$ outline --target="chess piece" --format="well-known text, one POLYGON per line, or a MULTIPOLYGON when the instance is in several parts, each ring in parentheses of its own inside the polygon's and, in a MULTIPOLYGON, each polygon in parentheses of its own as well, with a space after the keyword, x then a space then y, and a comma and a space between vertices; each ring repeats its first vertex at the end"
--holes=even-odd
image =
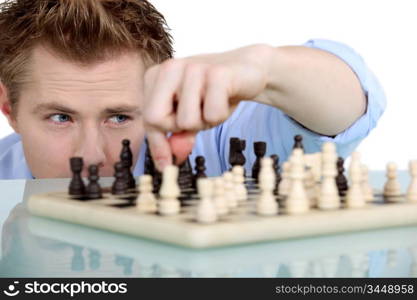
POLYGON ((278 188, 278 194, 282 196, 287 196, 290 188, 291 186, 291 182, 290 173, 291 165, 289 161, 285 161, 282 166, 283 170, 281 176, 281 181, 278 188))
POLYGON ((320 192, 320 185, 316 186, 316 184, 314 174, 311 168, 311 167, 306 166, 305 171, 305 173, 304 184, 307 195, 310 201, 310 207, 312 208, 317 207, 317 199, 320 192))
POLYGON ((212 200, 212 181, 207 178, 199 178, 197 182, 197 186, 200 199, 199 203, 197 207, 197 222, 202 223, 214 223, 217 219, 217 214, 215 205, 212 200))
POLYGON ((322 174, 323 178, 317 203, 318 208, 322 210, 326 210, 337 209, 340 207, 340 198, 335 179, 337 174, 336 164, 337 158, 336 147, 334 143, 330 142, 324 142, 322 149, 322 174))
POLYGON ((156 168, 152 158, 148 144, 147 139, 145 139, 145 145, 146 147, 144 165, 144 174, 146 174, 151 175, 152 179, 153 190, 151 191, 154 193, 158 193, 159 191, 162 180, 162 175, 156 168))
POLYGON ((304 151, 303 143, 302 142, 303 138, 302 135, 295 135, 294 138, 294 142, 293 149, 299 148, 303 150, 304 151))
POLYGON ((153 187, 152 186, 152 178, 150 175, 146 174, 139 177, 139 194, 136 201, 136 206, 138 210, 139 211, 145 213, 155 213, 157 210, 157 204, 155 195, 152 192, 153 187))
POLYGON ((409 162, 409 172, 411 179, 410 183, 407 190, 406 198, 408 202, 417 202, 417 160, 414 160, 409 162))
POLYGON ((181 190, 186 190, 192 188, 193 184, 193 177, 192 168, 188 157, 179 167, 179 171, 178 182, 179 185, 181 190))
POLYGON ((273 192, 275 187, 275 173, 273 169, 273 162, 272 158, 268 157, 264 157, 261 161, 261 168, 258 179, 259 179, 259 185, 261 193, 257 200, 256 205, 256 210, 257 214, 267 216, 276 215, 278 212, 278 204, 276 200, 273 192))
POLYGON ((349 169, 350 182, 351 182, 350 186, 347 191, 345 200, 345 204, 347 208, 360 208, 366 205, 364 194, 362 190, 362 170, 359 158, 359 154, 355 153, 356 154, 352 157, 349 169))
POLYGON ((300 148, 294 148, 290 161, 291 165, 290 173, 290 177, 292 181, 291 186, 289 190, 288 196, 285 202, 286 212, 291 215, 300 214, 308 212, 310 207, 310 200, 309 200, 305 190, 303 180, 305 175, 304 173, 303 150, 300 148))
POLYGON ((238 202, 236 196, 234 188, 233 177, 232 173, 228 171, 223 174, 224 186, 224 191, 225 191, 224 195, 226 200, 228 204, 228 208, 230 209, 234 209, 238 206, 238 202))
POLYGON ((229 143, 230 141, 229 156, 229 162, 232 167, 236 165, 239 165, 244 166, 246 159, 244 155, 243 154, 244 149, 245 151, 246 144, 245 140, 240 140, 239 138, 233 137, 231 137, 229 143))
POLYGON ((266 143, 264 142, 255 142, 253 145, 254 151, 256 158, 252 168, 252 178, 255 179, 256 183, 258 181, 258 177, 260 170, 260 163, 261 159, 265 156, 266 150, 266 143))
POLYGON ((391 162, 387 164, 387 172, 386 174, 387 180, 384 186, 384 189, 383 194, 387 201, 392 202, 397 202, 401 200, 401 187, 399 181, 397 177, 397 165, 393 162, 391 162))
POLYGON ((180 201, 177 199, 180 195, 180 188, 178 184, 178 175, 179 171, 178 167, 173 165, 169 165, 164 168, 162 175, 162 182, 159 194, 160 194, 160 200, 158 210, 159 214, 164 215, 174 215, 180 213, 180 201))
POLYGON ((217 215, 220 216, 226 215, 229 211, 229 209, 225 198, 224 181, 222 177, 216 177, 213 182, 214 188, 214 196, 213 201, 216 208, 217 215))
POLYGON ((236 198, 238 201, 243 201, 247 200, 248 194, 247 190, 244 183, 244 170, 242 166, 237 165, 232 168, 232 171, 234 186, 236 198))
POLYGON ((344 159, 341 157, 339 157, 337 161, 337 171, 338 173, 336 179, 336 183, 340 197, 344 197, 346 194, 348 187, 347 179, 344 174, 344 159))
POLYGON ((133 156, 132 152, 130 148, 130 142, 128 139, 124 139, 123 141, 122 139, 122 149, 120 155, 120 160, 123 166, 124 177, 128 189, 133 189, 136 187, 136 183, 131 170, 133 163, 133 156))
POLYGON ((83 167, 83 159, 80 157, 72 157, 70 160, 70 167, 73 174, 72 179, 69 186, 69 195, 76 196, 83 196, 85 193, 85 186, 81 176, 81 174, 83 167))
POLYGON ((205 172, 206 170, 205 164, 205 160, 204 156, 197 156, 195 159, 195 174, 193 177, 193 187, 196 188, 196 183, 199 178, 203 178, 207 177, 205 172))
POLYGON ((125 179, 125 175, 124 168, 121 162, 117 162, 114 166, 115 171, 114 175, 115 179, 112 186, 112 194, 115 195, 119 195, 126 194, 127 190, 127 184, 125 179))
POLYGON ((277 195, 278 195, 279 183, 280 185, 281 178, 279 162, 279 156, 275 154, 274 154, 270 156, 273 161, 273 168, 275 175, 275 183, 274 194, 277 195))
POLYGON ((361 166, 362 174, 362 191, 366 202, 371 203, 369 202, 373 202, 374 198, 373 188, 372 187, 369 182, 369 172, 367 166, 362 164, 361 166))
POLYGON ((99 178, 98 174, 99 170, 97 165, 90 165, 89 168, 89 173, 88 180, 89 178, 89 183, 86 190, 86 194, 89 199, 98 199, 102 198, 102 193, 100 185, 98 182, 99 178))

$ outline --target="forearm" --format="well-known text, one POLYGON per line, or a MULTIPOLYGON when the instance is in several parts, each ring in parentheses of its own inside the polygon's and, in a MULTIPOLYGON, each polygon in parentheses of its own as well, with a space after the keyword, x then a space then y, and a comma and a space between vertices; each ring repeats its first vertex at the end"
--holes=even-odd
POLYGON ((265 61, 268 65, 266 88, 254 100, 277 107, 294 119, 311 130, 318 133, 331 136, 339 133, 346 129, 364 113, 366 108, 366 99, 358 79, 349 66, 333 54, 317 49, 299 46, 285 46, 271 49, 270 53, 265 61))

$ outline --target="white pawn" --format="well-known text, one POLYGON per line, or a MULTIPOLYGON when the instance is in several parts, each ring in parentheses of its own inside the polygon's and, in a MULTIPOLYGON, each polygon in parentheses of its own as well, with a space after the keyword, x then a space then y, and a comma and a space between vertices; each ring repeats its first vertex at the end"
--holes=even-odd
POLYGON ((317 206, 317 194, 315 178, 314 174, 311 168, 312 167, 306 167, 305 174, 304 184, 307 194, 307 195, 310 200, 310 207, 312 208, 317 206))
POLYGON ((292 181, 289 193, 285 205, 287 213, 291 215, 296 214, 301 214, 309 211, 310 206, 310 202, 307 196, 304 186, 303 182, 304 176, 304 169, 303 154, 302 149, 297 148, 293 150, 290 163, 291 165, 290 177, 292 181))
POLYGON ((197 181, 197 187, 200 198, 197 208, 197 216, 196 218, 199 223, 211 223, 216 222, 217 218, 216 208, 212 200, 212 183, 211 179, 207 178, 199 178, 197 181))
POLYGON ((383 194, 389 201, 396 202, 401 199, 398 197, 401 196, 401 187, 399 181, 397 177, 397 165, 393 162, 389 162, 387 165, 387 172, 386 174, 387 180, 384 186, 384 189, 383 194))
POLYGON ((174 215, 180 213, 180 201, 177 199, 180 195, 180 188, 177 181, 178 179, 178 167, 174 165, 170 165, 165 167, 163 171, 162 178, 162 182, 159 194, 160 194, 160 198, 158 212, 162 215, 174 215))
POLYGON ((411 179, 411 181, 408 187, 406 197, 408 202, 417 202, 417 160, 414 160, 409 162, 409 171, 411 179))
POLYGON ((232 173, 228 171, 223 174, 225 197, 227 201, 228 207, 229 209, 233 209, 237 207, 238 206, 238 202, 236 196, 234 188, 233 177, 232 173))
POLYGON ((290 172, 291 166, 289 161, 285 161, 282 166, 281 181, 278 187, 278 194, 282 196, 287 196, 290 188, 291 184, 290 172))
POLYGON ((330 142, 323 143, 322 152, 322 174, 323 178, 318 199, 318 208, 324 210, 338 209, 340 206, 340 199, 335 179, 337 175, 337 166, 336 168, 337 156, 336 147, 334 143, 330 142))
POLYGON ((361 165, 356 158, 352 158, 349 169, 349 174, 351 183, 346 194, 346 200, 345 198, 346 204, 345 202, 347 208, 360 208, 365 206, 366 204, 365 198, 362 189, 362 172, 361 165))
POLYGON ((369 182, 369 171, 367 166, 363 164, 361 165, 362 175, 362 189, 364 197, 366 202, 371 202, 374 200, 374 196, 373 189, 369 182))
POLYGON ((213 201, 216 208, 217 215, 221 216, 226 215, 229 211, 228 205, 225 198, 224 181, 222 177, 217 177, 213 179, 214 189, 214 196, 213 201))
POLYGON ((241 165, 237 165, 232 168, 232 172, 236 198, 239 201, 243 201, 247 200, 248 194, 244 181, 244 169, 241 165))
POLYGON ((259 185, 261 193, 256 203, 256 208, 257 214, 267 216, 272 215, 276 215, 278 212, 278 204, 276 200, 273 192, 275 187, 275 173, 273 169, 273 160, 269 157, 264 157, 261 161, 261 169, 259 175, 259 185))
POLYGON ((138 210, 139 211, 145 213, 155 213, 157 210, 157 204, 155 196, 152 192, 153 188, 152 183, 152 179, 151 175, 143 175, 139 177, 139 194, 136 201, 136 206, 138 210))

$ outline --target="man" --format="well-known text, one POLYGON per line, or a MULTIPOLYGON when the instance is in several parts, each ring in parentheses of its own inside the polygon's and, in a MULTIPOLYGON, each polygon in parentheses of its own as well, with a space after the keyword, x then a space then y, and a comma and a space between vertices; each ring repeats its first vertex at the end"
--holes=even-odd
POLYGON ((318 152, 323 141, 335 141, 340 155, 347 156, 375 126, 385 107, 385 99, 382 89, 359 55, 343 44, 324 40, 312 40, 301 46, 274 47, 267 45, 253 45, 222 53, 173 59, 172 42, 162 15, 148 1, 136 0, 31 1, 13 0, 0 5, 0 108, 16 133, 0 141, 0 178, 26 178, 71 177, 67 159, 73 156, 83 156, 86 165, 99 164, 101 176, 113 176, 113 164, 118 160, 122 139, 130 138, 135 162, 134 175, 142 173, 145 147, 143 142, 146 135, 153 158, 159 170, 172 162, 172 154, 181 162, 192 151, 192 156, 205 155, 208 175, 217 175, 229 168, 227 161, 229 138, 235 136, 248 140, 247 169, 255 159, 250 147, 254 141, 262 140, 268 143, 267 154, 278 154, 284 161, 291 151, 294 134, 303 134, 306 152, 318 152))

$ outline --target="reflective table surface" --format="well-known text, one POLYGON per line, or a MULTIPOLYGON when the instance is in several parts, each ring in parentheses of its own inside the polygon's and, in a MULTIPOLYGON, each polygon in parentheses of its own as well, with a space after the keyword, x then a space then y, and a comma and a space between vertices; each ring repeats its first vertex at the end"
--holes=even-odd
MULTIPOLYGON (((417 277, 417 226, 389 228, 378 230, 282 241, 200 250, 188 249, 161 243, 33 216, 26 211, 25 202, 31 194, 43 192, 66 190, 68 185, 68 179, 49 179, 47 180, 12 180, 0 181, 0 208, 1 244, 0 276, 7 277, 417 277)), ((384 172, 371 172, 370 178, 373 187, 381 189, 385 181, 384 172)), ((398 174, 404 191, 409 181, 407 173, 403 171, 398 174)), ((112 178, 103 178, 102 182, 103 186, 111 183, 112 178)))

